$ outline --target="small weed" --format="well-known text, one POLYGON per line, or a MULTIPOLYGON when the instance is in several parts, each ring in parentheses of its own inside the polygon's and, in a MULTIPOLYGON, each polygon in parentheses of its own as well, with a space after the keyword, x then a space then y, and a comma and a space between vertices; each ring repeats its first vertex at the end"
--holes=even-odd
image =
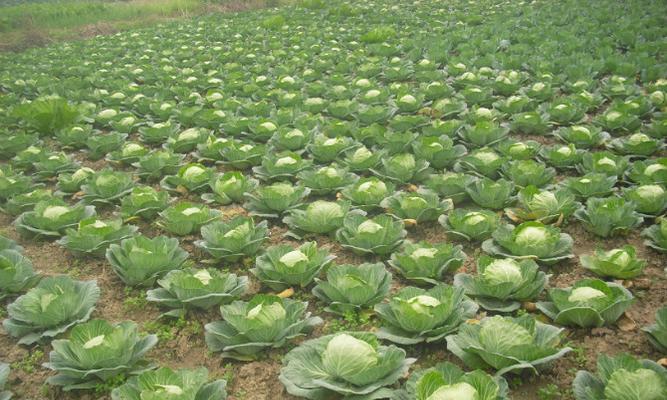
POLYGON ((152 321, 147 322, 144 326, 145 330, 156 335, 160 342, 167 342, 175 339, 177 336, 182 335, 187 337, 196 336, 202 333, 202 326, 197 320, 188 320, 183 317, 178 319, 170 319, 166 322, 152 321))
POLYGON ((144 326, 145 330, 151 333, 156 335, 161 343, 167 342, 175 339, 176 335, 175 329, 171 326, 158 321, 148 321, 144 326))
POLYGON ((113 389, 123 384, 127 378, 124 374, 120 374, 111 378, 105 382, 97 383, 94 388, 94 392, 97 394, 104 394, 108 393, 113 389))
POLYGON ((368 312, 361 312, 347 311, 342 317, 342 319, 339 318, 331 320, 331 321, 326 328, 327 332, 333 333, 348 330, 355 330, 360 328, 371 323, 372 314, 368 312))
POLYGON ((202 333, 202 326, 198 321, 194 320, 189 320, 184 317, 172 321, 171 324, 182 334, 189 337, 198 335, 202 333))
POLYGON ((132 288, 126 286, 125 291, 125 298, 123 302, 123 306, 127 311, 132 310, 136 310, 144 308, 148 303, 146 299, 146 292, 140 290, 135 292, 132 288))
POLYGON ((40 360, 44 357, 44 353, 41 349, 36 349, 28 356, 19 361, 12 363, 11 368, 22 371, 29 374, 34 372, 36 368, 40 363, 40 360))
POLYGON ((539 400, 551 400, 560 399, 561 395, 557 385, 553 384, 549 384, 544 387, 538 389, 537 393, 539 400))
POLYGON ((248 391, 240 389, 242 390, 238 390, 234 395, 238 400, 244 400, 247 396, 247 392, 248 391))
POLYGON ((580 368, 581 367, 585 367, 586 362, 587 360, 585 352, 585 348, 577 346, 570 342, 571 343, 565 344, 568 346, 572 348, 572 352, 574 355, 574 360, 580 368))
POLYGON ((224 369, 225 371, 223 377, 227 382, 227 386, 230 386, 234 379, 234 366, 230 363, 228 363, 224 365, 224 369))

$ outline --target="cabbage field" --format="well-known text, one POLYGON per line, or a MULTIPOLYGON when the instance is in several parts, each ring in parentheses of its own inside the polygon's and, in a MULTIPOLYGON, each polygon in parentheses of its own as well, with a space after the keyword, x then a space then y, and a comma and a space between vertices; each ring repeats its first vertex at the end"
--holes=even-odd
POLYGON ((213 400, 335 399, 450 400, 663 400, 667 398, 667 26, 665 1, 337 0, 303 0, 292 6, 201 17, 0 56, 0 378, 0 399, 213 400))

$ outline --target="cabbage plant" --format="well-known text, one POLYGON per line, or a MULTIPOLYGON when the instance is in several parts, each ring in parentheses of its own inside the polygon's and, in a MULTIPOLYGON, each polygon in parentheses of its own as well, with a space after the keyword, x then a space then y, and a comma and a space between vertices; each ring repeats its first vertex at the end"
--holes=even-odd
POLYGON ((330 166, 326 166, 315 169, 301 171, 298 175, 299 183, 308 188, 316 195, 325 195, 336 192, 341 189, 356 182, 359 178, 356 174, 349 172, 347 168, 340 168, 335 163, 330 166))
POLYGON ((502 170, 502 174, 516 185, 520 187, 525 187, 529 185, 533 185, 539 187, 543 187, 552 182, 556 174, 555 169, 546 166, 542 163, 532 160, 520 160, 516 161, 512 161, 503 165, 502 170))
POLYGON ((264 181, 285 180, 289 180, 294 179, 299 172, 311 167, 313 161, 303 159, 298 153, 292 152, 282 152, 277 154, 273 153, 266 154, 262 160, 261 166, 254 167, 253 170, 255 176, 264 181))
POLYGON ((247 177, 240 172, 236 171, 229 171, 212 177, 209 182, 209 186, 212 192, 202 194, 201 198, 208 203, 214 202, 223 205, 227 205, 233 203, 240 203, 244 197, 244 193, 253 191, 257 184, 257 180, 247 177))
POLYGON ((308 204, 305 208, 300 208, 289 210, 287 215, 281 220, 290 228, 289 235, 299 239, 308 234, 330 234, 343 225, 343 221, 350 208, 350 202, 346 201, 333 202, 321 200, 317 200, 308 204))
POLYGON ((27 176, 22 173, 13 171, 11 167, 6 165, 7 166, 0 166, 0 201, 4 202, 35 189, 38 184, 35 184, 30 176, 27 176))
POLYGON ((404 287, 391 297, 388 303, 375 304, 374 310, 383 323, 381 328, 375 333, 379 338, 403 345, 412 345, 423 342, 429 343, 443 340, 445 336, 455 331, 462 322, 474 316, 478 308, 477 304, 465 297, 463 289, 443 284, 439 284, 428 290, 412 287, 404 287))
POLYGON ((207 142, 197 144, 197 151, 193 154, 199 162, 217 162, 222 160, 222 156, 220 152, 222 149, 229 145, 231 139, 216 137, 212 135, 205 141, 207 142))
POLYGON ((649 341, 653 346, 657 350, 664 354, 667 354, 667 306, 663 306, 656 312, 655 319, 655 323, 642 329, 647 335, 649 341))
POLYGON ((331 266, 327 271, 326 280, 314 279, 317 284, 311 292, 327 305, 325 311, 343 315, 348 312, 372 307, 381 301, 388 295, 392 280, 392 276, 386 269, 383 263, 366 263, 358 265, 344 264, 331 266))
POLYGON ((512 220, 517 222, 533 220, 544 223, 555 223, 557 226, 566 221, 573 215, 575 211, 581 208, 581 204, 575 200, 575 195, 564 189, 553 191, 539 189, 532 185, 530 185, 518 192, 518 207, 504 209, 506 214, 512 220))
POLYGON ((579 201, 588 199, 590 197, 602 197, 610 195, 614 190, 617 180, 616 176, 610 176, 599 173, 590 173, 579 177, 573 177, 567 178, 562 182, 563 187, 574 194, 579 201))
POLYGON ((600 152, 588 152, 583 155, 581 164, 577 165, 577 169, 581 174, 592 173, 601 173, 610 176, 614 176, 621 177, 627 169, 629 165, 629 158, 617 155, 607 151, 602 151, 600 152))
POLYGON ((401 244, 407 235, 402 221, 396 219, 389 215, 383 214, 374 217, 368 218, 363 211, 348 213, 344 219, 343 225, 336 233, 336 240, 345 248, 347 248, 360 255, 369 254, 384 256, 389 254, 401 244))
POLYGON ((169 194, 165 191, 159 191, 149 186, 135 186, 130 193, 121 199, 120 211, 123 218, 128 219, 138 217, 149 221, 155 218, 159 212, 167 208, 169 201, 169 194))
POLYGON ((12 216, 17 216, 25 212, 34 210, 36 204, 42 201, 47 201, 55 199, 62 199, 59 193, 55 193, 50 189, 39 187, 35 189, 24 193, 17 194, 8 199, 1 209, 3 212, 12 216))
POLYGON ((499 154, 494 150, 484 146, 483 148, 477 149, 462 157, 455 166, 455 170, 459 172, 469 172, 478 175, 484 176, 491 179, 496 179, 498 176, 498 172, 507 159, 499 154))
POLYGON ((437 193, 442 197, 451 200, 454 204, 458 204, 468 198, 465 188, 469 183, 476 179, 475 177, 464 173, 448 172, 440 174, 431 174, 423 183, 424 187, 437 193))
POLYGON ((318 163, 329 163, 337 158, 338 155, 352 148, 356 145, 351 138, 343 136, 330 137, 324 134, 315 135, 311 143, 307 147, 308 151, 318 163))
POLYGON ((500 210, 509 205, 515 201, 513 194, 515 188, 513 183, 504 179, 499 179, 495 181, 485 177, 470 181, 465 187, 465 191, 475 204, 483 208, 488 208, 494 210, 500 210))
POLYGON ((146 371, 139 375, 132 377, 122 385, 113 389, 111 393, 111 400, 152 400, 173 398, 180 400, 223 400, 227 398, 226 387, 227 382, 221 379, 209 382, 208 370, 203 367, 192 369, 184 369, 174 370, 162 367, 156 370, 146 371))
POLYGON ((58 175, 57 188, 59 192, 67 194, 73 194, 80 191, 83 184, 87 183, 91 177, 95 175, 95 171, 93 169, 86 167, 82 167, 71 173, 62 173, 58 175))
POLYGON ((210 135, 210 131, 204 128, 193 127, 185 130, 176 135, 167 138, 164 147, 171 150, 176 153, 187 153, 195 150, 198 144, 205 143, 210 135))
POLYGON ((418 283, 435 285, 444 280, 446 275, 454 272, 460 268, 467 258, 460 245, 455 246, 449 243, 430 244, 424 241, 415 243, 406 240, 400 252, 394 252, 389 261, 389 265, 407 279, 412 280, 418 283))
POLYGON ((513 132, 531 135, 541 135, 548 131, 550 124, 548 120, 548 115, 532 111, 528 111, 512 115, 511 128, 513 132))
POLYGON ((206 225, 201 228, 201 233, 203 240, 196 241, 195 245, 209 254, 216 260, 222 260, 233 262, 240 260, 241 258, 254 256, 259 250, 264 241, 268 238, 268 223, 265 221, 255 224, 252 218, 239 215, 227 221, 216 221, 206 225))
POLYGON ((125 165, 130 165, 133 163, 138 161, 140 157, 141 157, 149 153, 149 149, 138 143, 134 142, 128 142, 123 145, 121 149, 110 153, 106 157, 107 161, 118 164, 125 165))
POLYGON ((667 370, 655 362, 648 360, 638 360, 627 354, 622 353, 614 356, 602 354, 597 358, 597 375, 583 370, 578 371, 573 382, 573 391, 576 400, 661 400, 667 396, 667 370))
POLYGON ((87 182, 80 187, 83 194, 82 199, 84 203, 98 205, 102 206, 115 204, 119 203, 121 198, 130 192, 134 186, 134 182, 132 176, 128 173, 120 171, 106 170, 102 170, 91 176, 87 182))
POLYGON ((14 249, 8 247, 0 250, 0 300, 17 294, 35 286, 41 277, 34 272, 33 265, 30 259, 21 254, 18 250, 14 249))
POLYGON ((344 188, 340 193, 342 197, 350 201, 356 207, 366 211, 381 207, 381 204, 384 199, 394 192, 395 185, 390 182, 385 182, 375 177, 371 177, 360 179, 355 183, 344 188))
POLYGON ((60 199, 54 198, 55 199, 41 201, 36 204, 33 211, 28 211, 23 213, 15 220, 14 224, 18 233, 22 236, 28 238, 57 238, 62 236, 68 228, 73 228, 82 220, 95 215, 95 207, 79 204, 72 206, 60 199))
POLYGON ((563 260, 575 257, 572 253, 573 240, 571 236, 565 233, 561 233, 558 228, 533 221, 534 222, 525 222, 515 227, 510 224, 501 224, 493 233, 491 238, 483 242, 482 250, 493 256, 508 257, 518 259, 531 259, 547 265, 551 265, 563 260))
POLYGON ((487 256, 480 256, 477 262, 477 275, 462 273, 457 274, 454 278, 454 285, 463 288, 467 296, 472 297, 484 310, 502 312, 512 312, 520 308, 521 302, 533 301, 541 294, 548 282, 548 275, 541 271, 536 263, 531 259, 519 260, 508 258, 495 259, 487 256))
POLYGON ((646 265, 646 261, 637 257, 635 248, 630 245, 626 245, 621 248, 617 248, 607 251, 597 248, 594 253, 580 256, 580 264, 585 268, 599 276, 604 277, 609 277, 617 279, 631 279, 641 275, 646 265))
POLYGON ((384 199, 379 205, 390 215, 405 222, 412 222, 417 223, 435 221, 441 215, 452 207, 452 202, 447 200, 441 200, 435 192, 427 189, 421 189, 415 192, 408 192, 400 191, 395 193, 391 196, 384 199))
POLYGON ((644 161, 635 161, 626 173, 627 178, 637 184, 654 184, 667 185, 667 157, 652 159, 644 161))
POLYGON ((468 400, 509 400, 508 385, 505 379, 501 377, 494 377, 481 370, 464 373, 459 367, 449 362, 441 362, 430 368, 416 371, 411 374, 403 389, 395 393, 391 400, 440 400, 445 399, 468 400))
POLYGON ((458 159, 467 153, 466 147, 461 144, 454 144, 452 139, 445 135, 439 136, 419 136, 416 140, 412 142, 412 148, 416 157, 427 161, 432 168, 439 169, 451 167, 458 159))
POLYGON ((493 368, 496 372, 495 376, 501 376, 507 373, 520 374, 524 369, 536 373, 567 353, 572 349, 568 347, 559 348, 563 329, 539 322, 529 315, 524 315, 516 318, 497 316, 483 318, 481 321, 467 321, 461 325, 457 334, 446 337, 448 350, 455 354, 470 368, 477 369, 493 368))
POLYGON ((218 210, 210 208, 204 205, 185 201, 179 202, 165 209, 159 213, 159 218, 156 223, 159 227, 168 232, 178 236, 190 235, 198 231, 202 226, 222 217, 222 212, 218 210))
POLYGON ((290 245, 280 245, 268 247, 265 253, 257 257, 255 267, 251 271, 260 282, 274 290, 282 290, 291 286, 307 287, 321 270, 329 266, 334 258, 326 249, 318 249, 317 242, 306 242, 296 248, 290 245))
POLYGON ((359 332, 342 332, 306 341, 285 355, 279 379, 290 394, 311 399, 322 399, 334 396, 366 398, 388 398, 393 394, 393 390, 387 387, 397 382, 406 372, 415 359, 405 358, 405 351, 395 346, 381 346, 373 333, 359 332))
POLYGON ((209 188, 209 183, 214 173, 214 170, 198 163, 190 163, 179 168, 179 169, 176 175, 167 175, 160 181, 160 185, 166 190, 168 191, 184 193, 188 192, 195 193, 201 193, 205 191, 209 188))
POLYGON ((634 134, 624 137, 614 139, 607 143, 607 147, 616 153, 623 155, 627 155, 637 157, 648 157, 660 150, 664 145, 661 141, 654 139, 643 133, 634 133, 634 134))
POLYGON ((223 163, 237 169, 246 169, 252 166, 259 165, 266 153, 266 146, 252 142, 240 141, 233 141, 230 145, 223 148, 220 152, 223 158, 223 163))
POLYGON ((58 275, 44 278, 34 287, 7 306, 8 318, 3 321, 3 326, 6 332, 11 336, 19 339, 18 343, 28 345, 57 336, 78 323, 87 321, 90 317, 100 296, 100 291, 95 281, 76 281, 66 275, 58 275))
POLYGON ((180 127, 171 121, 166 122, 161 122, 140 127, 138 130, 140 140, 144 143, 151 145, 165 143, 168 138, 175 135, 180 127))
POLYGON ((161 306, 172 310, 162 315, 174 317, 182 317, 187 310, 194 309, 207 310, 215 306, 228 303, 236 299, 246 291, 249 278, 211 268, 207 269, 186 268, 173 270, 157 281, 159 288, 147 291, 146 299, 161 306))
POLYGON ((647 238, 644 242, 645 245, 654 249, 659 252, 663 253, 667 253, 667 219, 663 218, 657 219, 655 224, 645 229, 641 232, 642 237, 647 238))
POLYGON ((581 162, 583 151, 576 148, 575 144, 570 144, 568 145, 557 145, 543 148, 540 152, 540 157, 548 164, 554 167, 558 170, 574 169, 581 162))
POLYGON ((353 172, 362 172, 375 167, 379 164, 385 153, 384 151, 377 149, 370 149, 365 146, 361 146, 361 147, 350 149, 345 152, 341 162, 353 172))
POLYGON ((429 169, 429 163, 421 159, 415 159, 414 155, 410 153, 400 153, 387 158, 381 158, 381 168, 373 168, 369 170, 381 178, 383 178, 401 184, 420 182, 428 175, 429 169))
POLYGON ((161 236, 150 238, 140 235, 122 241, 118 244, 111 244, 106 252, 106 259, 111 265, 114 271, 125 284, 131 286, 141 286, 148 287, 152 286, 158 277, 172 270, 182 268, 184 262, 189 257, 188 253, 179 246, 178 239, 161 236))
POLYGON ((537 308, 550 318, 557 324, 571 326, 578 326, 584 328, 599 327, 612 324, 617 321, 628 307, 633 303, 634 299, 630 291, 626 289, 621 285, 596 279, 581 279, 570 288, 553 288, 548 291, 549 301, 537 303, 537 308))
MULTIPOLYGON (((305 129, 282 127, 275 132, 269 141, 272 146, 279 150, 297 151, 303 149, 312 140, 313 132, 305 129)), ((308 108, 307 102, 311 100, 311 103, 318 102, 309 99, 304 102, 308 108)))
POLYGON ((137 324, 132 321, 128 321, 112 324, 104 320, 96 319, 75 326, 71 331, 68 338, 55 340, 50 343, 53 348, 49 355, 49 362, 43 364, 44 367, 59 373, 47 379, 47 383, 56 386, 62 386, 65 391, 86 389, 90 389, 121 376, 138 374, 155 367, 142 358, 158 343, 157 335, 140 335, 137 324))
POLYGON ((458 132, 461 139, 467 144, 473 147, 477 147, 490 146, 499 142, 506 138, 509 133, 509 127, 490 120, 478 120, 472 125, 465 124, 458 132))
POLYGON ((449 214, 444 214, 439 217, 438 221, 444 228, 447 234, 469 241, 475 241, 488 239, 497 227, 500 221, 500 216, 494 211, 483 209, 473 209, 457 208, 450 211, 449 214))
POLYGON ((631 187, 625 190, 623 195, 625 199, 634 203, 636 207, 637 212, 645 216, 654 216, 663 214, 667 209, 667 191, 663 186, 655 184, 648 184, 631 187))
POLYGON ((246 192, 245 197, 247 201, 244 205, 244 208, 248 209, 251 215, 267 218, 277 218, 283 213, 291 209, 299 207, 303 205, 304 201, 309 195, 311 190, 303 186, 296 186, 286 181, 282 182, 278 182, 265 186, 259 185, 251 192, 246 192))
POLYGON ((119 242, 136 234, 138 227, 131 225, 123 225, 122 220, 118 219, 110 220, 103 220, 95 217, 90 217, 79 222, 77 229, 68 228, 65 235, 57 243, 66 248, 76 256, 82 256, 86 255, 96 257, 104 257, 107 248, 112 244, 119 242))
POLYGON ((628 233, 633 229, 642 224, 644 219, 637 213, 635 203, 627 201, 619 197, 612 196, 605 198, 588 198, 585 208, 581 208, 574 213, 574 217, 581 222, 585 229, 594 234, 605 238, 618 235, 623 235, 628 233))
POLYGON ((583 149, 589 149, 598 146, 609 139, 609 134, 602 131, 602 128, 593 126, 574 125, 569 127, 563 127, 553 132, 553 134, 560 139, 568 143, 573 144, 578 148, 583 149))
POLYGON ((137 169, 136 175, 145 181, 149 181, 151 182, 160 180, 165 175, 169 176, 173 174, 177 174, 181 167, 185 155, 181 154, 176 154, 168 150, 163 150, 159 151, 154 151, 149 153, 144 156, 140 157, 138 161, 131 165, 137 169))
POLYGON ((206 342, 210 350, 214 352, 221 352, 222 357, 246 361, 257 358, 261 352, 271 348, 279 348, 284 346, 288 341, 308 333, 316 326, 322 323, 322 319, 318 317, 312 317, 306 310, 308 303, 282 298, 277 296, 257 294, 247 302, 243 301, 235 301, 228 305, 224 305, 219 308, 224 320, 211 322, 205 326, 205 334, 206 342))
POLYGON ((33 164, 35 171, 33 176, 39 181, 44 181, 56 177, 61 173, 71 173, 77 170, 79 166, 76 162, 72 161, 71 157, 63 152, 60 152, 46 155, 33 164))
POLYGON ((541 144, 535 141, 530 140, 524 141, 517 141, 513 139, 507 139, 497 144, 496 148, 501 154, 511 160, 528 160, 533 158, 537 155, 541 148, 541 144))

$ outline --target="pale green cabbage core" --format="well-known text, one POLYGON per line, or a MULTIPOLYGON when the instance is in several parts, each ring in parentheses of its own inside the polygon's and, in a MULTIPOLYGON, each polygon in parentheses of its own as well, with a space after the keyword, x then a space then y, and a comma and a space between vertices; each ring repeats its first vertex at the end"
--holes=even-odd
POLYGON ((212 280, 212 276, 210 274, 207 270, 198 270, 193 276, 197 279, 204 285, 208 285, 211 280, 212 280))
POLYGON ((303 262, 307 262, 309 259, 304 253, 298 250, 297 250, 286 253, 278 260, 287 267, 293 267, 299 263, 303 262))
POLYGON ((494 261, 485 268, 483 275, 484 279, 489 282, 494 284, 511 283, 517 283, 522 280, 521 269, 518 263, 511 259, 500 259, 494 261))
POLYGON ((567 300, 571 302, 583 303, 600 298, 607 296, 602 291, 595 289, 591 287, 583 286, 573 290, 567 300))
POLYGON ((442 386, 430 395, 426 400, 478 400, 478 391, 472 386, 465 382, 461 382, 455 384, 442 386))
POLYGON ((522 246, 533 246, 536 244, 545 243, 548 239, 548 232, 546 228, 542 227, 536 227, 530 226, 522 229, 517 233, 515 241, 517 245, 522 246))
POLYGON ((89 349, 97 347, 104 343, 105 337, 105 335, 101 335, 94 337, 87 341, 83 346, 84 349, 89 349))
POLYGON ((417 249, 411 253, 410 257, 414 260, 416 260, 420 258, 426 258, 433 259, 437 253, 437 249, 433 248, 419 248, 417 249))
POLYGON ((202 210, 200 208, 196 207, 191 207, 184 209, 182 212, 182 214, 186 216, 190 216, 194 214, 198 213, 202 210))
POLYGON ((49 206, 44 209, 42 216, 48 219, 52 220, 56 220, 71 210, 68 207, 64 206, 49 206))
POLYGON ((284 156, 286 157, 282 157, 277 160, 276 159, 275 165, 276 167, 280 167, 284 166, 293 165, 297 164, 298 161, 294 158, 290 156, 284 156))
POLYGON ((367 220, 360 224, 357 228, 357 232, 360 233, 367 233, 374 234, 383 229, 384 229, 383 226, 371 220, 367 220))

